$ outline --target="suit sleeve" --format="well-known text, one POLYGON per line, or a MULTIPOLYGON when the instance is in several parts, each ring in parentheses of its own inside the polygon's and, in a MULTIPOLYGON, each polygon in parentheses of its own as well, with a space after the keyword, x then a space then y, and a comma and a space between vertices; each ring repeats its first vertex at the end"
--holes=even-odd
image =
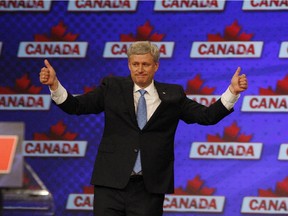
POLYGON ((73 96, 72 94, 68 92, 68 96, 66 100, 61 104, 58 105, 63 111, 69 114, 74 114, 78 115, 87 114, 97 114, 104 111, 104 103, 105 93, 108 86, 108 81, 107 79, 103 79, 103 81, 99 87, 92 91, 84 94, 82 95, 73 96))
POLYGON ((181 98, 182 98, 180 103, 181 109, 181 116, 180 118, 185 122, 189 124, 195 123, 203 125, 213 125, 217 123, 225 117, 234 111, 234 109, 228 110, 227 109, 223 104, 219 98, 215 103, 214 103, 207 107, 197 102, 186 97, 186 96, 182 87, 181 88, 181 98))

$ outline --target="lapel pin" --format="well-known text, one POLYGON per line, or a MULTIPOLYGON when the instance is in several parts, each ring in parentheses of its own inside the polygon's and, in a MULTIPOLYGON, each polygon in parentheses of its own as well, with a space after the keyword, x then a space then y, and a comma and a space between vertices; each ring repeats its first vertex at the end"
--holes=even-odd
POLYGON ((165 95, 167 93, 165 92, 161 92, 165 95))

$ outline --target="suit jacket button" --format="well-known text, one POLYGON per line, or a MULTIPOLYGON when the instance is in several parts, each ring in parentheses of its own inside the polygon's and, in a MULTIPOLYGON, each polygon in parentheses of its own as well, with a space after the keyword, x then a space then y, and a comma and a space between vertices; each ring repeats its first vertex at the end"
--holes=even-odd
POLYGON ((134 149, 134 152, 137 153, 138 153, 138 149, 134 149))

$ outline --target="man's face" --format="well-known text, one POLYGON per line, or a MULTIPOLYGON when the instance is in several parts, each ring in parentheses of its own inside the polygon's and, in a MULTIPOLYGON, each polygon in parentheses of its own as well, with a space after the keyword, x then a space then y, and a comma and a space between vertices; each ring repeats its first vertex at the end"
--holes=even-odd
POLYGON ((148 86, 152 81, 157 70, 159 66, 159 63, 155 63, 151 54, 149 52, 148 54, 138 55, 131 55, 129 59, 128 60, 128 65, 132 79, 139 87, 144 88, 148 86))

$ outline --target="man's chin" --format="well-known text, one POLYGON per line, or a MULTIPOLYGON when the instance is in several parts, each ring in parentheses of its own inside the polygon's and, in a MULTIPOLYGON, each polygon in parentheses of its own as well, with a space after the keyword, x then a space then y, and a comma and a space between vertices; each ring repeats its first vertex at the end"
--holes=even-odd
POLYGON ((138 86, 143 87, 149 86, 147 84, 147 81, 145 80, 140 80, 138 79, 136 83, 138 86))
POLYGON ((145 79, 140 78, 136 79, 137 83, 142 83, 143 84, 147 82, 147 80, 145 79))

